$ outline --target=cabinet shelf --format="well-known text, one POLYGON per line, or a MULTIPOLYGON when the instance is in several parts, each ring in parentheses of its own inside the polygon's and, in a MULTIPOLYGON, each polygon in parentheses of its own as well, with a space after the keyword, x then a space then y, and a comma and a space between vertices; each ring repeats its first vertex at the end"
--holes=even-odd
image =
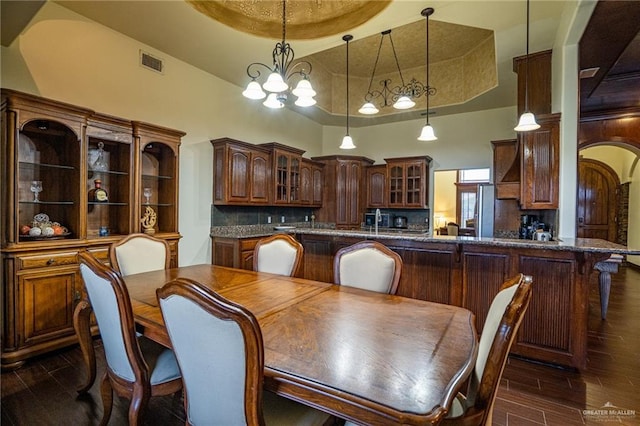
POLYGON ((95 176, 101 174, 108 175, 127 176, 130 174, 127 172, 123 172, 110 170, 104 171, 89 170, 89 173, 93 173, 95 179, 95 176))
POLYGON ((163 203, 142 203, 142 206, 161 207, 171 207, 172 205, 173 204, 163 203))
POLYGON ((37 205, 73 205, 76 204, 72 201, 37 201, 39 202, 31 201, 19 201, 20 204, 37 205))
POLYGON ((169 180, 174 178, 172 176, 160 175, 152 175, 144 174, 142 175, 143 179, 167 179, 169 180))
POLYGON ((38 169, 47 168, 56 169, 75 170, 75 167, 70 166, 53 164, 41 163, 36 163, 20 161, 19 164, 21 168, 27 168, 38 169))
POLYGON ((120 202, 88 202, 88 205, 93 206, 101 206, 99 205, 106 206, 126 206, 130 205, 128 203, 120 202))

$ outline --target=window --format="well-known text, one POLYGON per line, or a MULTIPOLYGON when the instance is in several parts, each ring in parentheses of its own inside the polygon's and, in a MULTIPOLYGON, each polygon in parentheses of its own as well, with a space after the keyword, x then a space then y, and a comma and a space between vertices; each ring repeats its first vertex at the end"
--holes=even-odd
POLYGON ((458 171, 458 181, 456 184, 457 191, 456 214, 457 222, 461 228, 475 228, 475 219, 477 215, 477 198, 478 184, 489 182, 490 168, 484 168, 482 169, 466 169, 458 171))

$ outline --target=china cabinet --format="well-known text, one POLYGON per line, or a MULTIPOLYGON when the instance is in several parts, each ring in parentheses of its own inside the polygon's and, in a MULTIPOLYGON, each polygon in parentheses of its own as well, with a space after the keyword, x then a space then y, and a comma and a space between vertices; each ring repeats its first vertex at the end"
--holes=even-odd
POLYGON ((84 291, 79 272, 78 252, 88 249, 104 262, 108 262, 108 246, 131 233, 145 231, 168 241, 171 249, 172 264, 177 266, 178 246, 178 160, 180 140, 184 133, 144 123, 131 121, 94 112, 88 109, 2 88, 1 190, 2 202, 1 242, 2 264, 2 348, 1 363, 3 368, 19 367, 29 358, 75 342, 72 318, 73 309, 84 291), (97 179, 107 195, 97 200, 89 198, 89 193, 96 185, 97 179), (146 217, 146 226, 140 221, 146 217))

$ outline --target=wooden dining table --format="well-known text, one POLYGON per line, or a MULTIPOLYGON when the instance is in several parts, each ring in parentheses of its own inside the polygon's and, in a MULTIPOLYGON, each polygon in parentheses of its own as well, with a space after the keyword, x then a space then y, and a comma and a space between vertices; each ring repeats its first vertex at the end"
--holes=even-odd
MULTIPOLYGON (((136 324, 145 336, 169 347, 170 343, 156 296, 156 289, 169 281, 179 277, 192 279, 250 310, 258 319, 264 339, 265 387, 270 391, 348 420, 363 424, 436 424, 444 417, 453 399, 473 370, 477 353, 477 334, 472 313, 464 308, 434 303, 309 280, 211 265, 188 266, 125 276, 136 324)), ((91 346, 88 332, 78 331, 85 353, 91 346)), ((95 357, 91 366, 91 354, 86 353, 85 358, 95 379, 95 357)))

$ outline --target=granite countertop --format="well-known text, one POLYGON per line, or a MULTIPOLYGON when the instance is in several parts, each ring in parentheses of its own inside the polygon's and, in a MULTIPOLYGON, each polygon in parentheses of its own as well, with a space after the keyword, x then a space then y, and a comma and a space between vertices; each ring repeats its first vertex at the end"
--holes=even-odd
POLYGON ((268 236, 278 232, 285 232, 301 234, 352 237, 367 239, 378 239, 405 240, 425 242, 452 243, 480 245, 487 245, 497 247, 529 248, 564 251, 589 252, 610 253, 640 255, 640 250, 634 250, 622 245, 599 239, 571 238, 563 238, 546 242, 529 240, 462 236, 433 236, 428 231, 417 229, 400 230, 394 229, 381 229, 377 234, 373 231, 365 230, 337 230, 333 224, 315 224, 313 229, 308 221, 302 223, 211 227, 210 237, 241 238, 252 238, 268 236), (283 226, 287 228, 278 230, 273 228, 283 226))

